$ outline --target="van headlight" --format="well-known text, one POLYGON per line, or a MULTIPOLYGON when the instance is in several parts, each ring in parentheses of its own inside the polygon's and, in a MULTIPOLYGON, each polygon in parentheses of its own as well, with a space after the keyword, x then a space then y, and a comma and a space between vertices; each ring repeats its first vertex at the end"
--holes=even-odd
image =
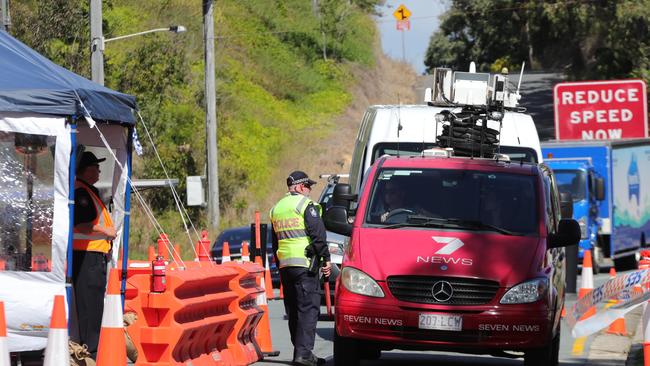
POLYGON ((578 221, 580 229, 581 235, 581 239, 583 240, 588 238, 587 229, 587 218, 586 216, 582 216, 578 221))
POLYGON ((341 272, 341 282, 346 289, 351 292, 362 295, 374 297, 385 297, 384 292, 374 279, 365 273, 353 267, 344 267, 341 272))
POLYGON ((521 283, 513 287, 504 294, 500 301, 501 304, 522 304, 535 302, 544 297, 548 290, 548 278, 539 278, 521 283))

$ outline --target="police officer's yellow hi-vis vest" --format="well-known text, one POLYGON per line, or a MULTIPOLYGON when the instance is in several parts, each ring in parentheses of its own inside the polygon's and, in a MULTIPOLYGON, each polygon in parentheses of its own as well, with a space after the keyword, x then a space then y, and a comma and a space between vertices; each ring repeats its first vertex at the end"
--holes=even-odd
MULTIPOLYGON (((73 250, 88 251, 107 253, 110 251, 111 244, 105 235, 97 233, 90 234, 81 232, 74 228, 73 233, 73 250)), ((97 214, 95 218, 92 222, 92 225, 98 225, 106 227, 112 227, 113 223, 110 214, 99 197, 85 184, 75 180, 75 189, 82 188, 86 191, 91 198, 97 214)))
POLYGON ((277 256, 280 263, 280 268, 296 266, 299 267, 309 267, 310 259, 305 256, 305 248, 312 242, 307 234, 304 219, 304 213, 308 205, 311 203, 321 212, 321 207, 306 196, 299 194, 288 194, 284 197, 270 210, 270 216, 274 230, 277 236, 278 242, 277 256))

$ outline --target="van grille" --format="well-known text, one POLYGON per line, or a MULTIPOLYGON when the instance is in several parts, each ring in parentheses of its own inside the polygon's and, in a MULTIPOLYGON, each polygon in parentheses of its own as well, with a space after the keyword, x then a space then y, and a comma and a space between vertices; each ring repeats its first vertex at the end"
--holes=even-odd
POLYGON ((499 288, 498 282, 487 280, 456 277, 405 276, 390 276, 387 280, 388 286, 393 296, 402 301, 429 304, 462 305, 479 305, 489 303, 494 297, 499 288), (433 297, 432 286, 439 281, 445 281, 452 285, 453 291, 451 298, 447 301, 438 301, 433 297))

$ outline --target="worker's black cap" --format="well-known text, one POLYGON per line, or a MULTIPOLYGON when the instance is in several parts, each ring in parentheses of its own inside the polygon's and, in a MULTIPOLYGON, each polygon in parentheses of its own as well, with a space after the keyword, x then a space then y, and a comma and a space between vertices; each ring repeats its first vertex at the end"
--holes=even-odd
POLYGON ((311 186, 317 183, 316 181, 309 179, 308 175, 302 171, 293 171, 287 178, 287 186, 290 186, 304 183, 310 186, 311 186))
POLYGON ((106 160, 106 158, 104 158, 98 159, 92 152, 88 152, 88 151, 83 153, 79 162, 78 166, 77 171, 79 171, 84 168, 90 166, 97 164, 106 160))

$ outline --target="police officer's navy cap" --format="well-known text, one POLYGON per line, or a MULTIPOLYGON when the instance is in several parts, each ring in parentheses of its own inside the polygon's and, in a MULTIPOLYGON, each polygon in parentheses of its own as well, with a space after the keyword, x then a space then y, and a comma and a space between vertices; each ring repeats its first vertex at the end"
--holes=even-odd
POLYGON ((317 182, 313 180, 309 179, 308 175, 302 171, 293 171, 287 178, 287 186, 290 186, 305 183, 310 186, 316 184, 317 182))
POLYGON ((97 164, 106 160, 106 158, 103 158, 99 159, 91 152, 88 151, 83 153, 79 162, 77 170, 81 170, 83 168, 97 164))

